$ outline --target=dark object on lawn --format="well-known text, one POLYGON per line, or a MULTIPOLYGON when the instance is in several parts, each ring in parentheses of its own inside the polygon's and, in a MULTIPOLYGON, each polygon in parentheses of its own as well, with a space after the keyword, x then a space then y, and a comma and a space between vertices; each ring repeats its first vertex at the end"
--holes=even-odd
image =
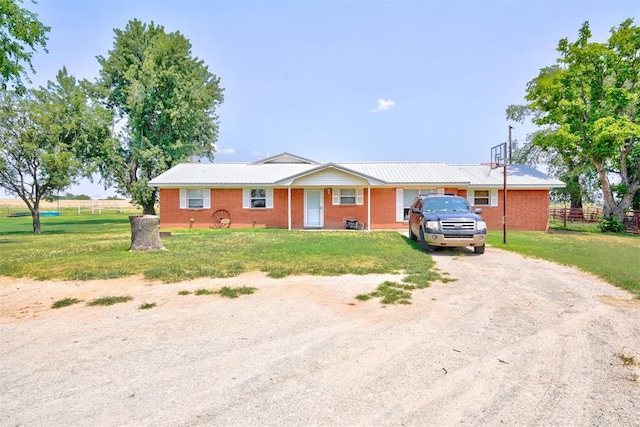
POLYGON ((160 239, 159 230, 159 217, 154 215, 134 215, 129 216, 131 227, 131 244, 130 251, 143 251, 166 250, 160 239))
POLYGON ((6 216, 10 218, 13 217, 22 217, 31 216, 31 213, 29 212, 14 212, 16 213, 11 213, 6 216))

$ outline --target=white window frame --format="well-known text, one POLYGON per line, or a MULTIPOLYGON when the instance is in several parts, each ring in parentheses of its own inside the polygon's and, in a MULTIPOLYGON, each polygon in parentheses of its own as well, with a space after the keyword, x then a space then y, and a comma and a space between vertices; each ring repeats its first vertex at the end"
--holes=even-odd
MULTIPOLYGON (((498 189, 474 189, 467 191, 467 200, 471 206, 488 206, 493 207, 498 206, 498 189), (488 191, 488 204, 477 204, 476 201, 475 191, 488 191)), ((484 198, 484 196, 481 197, 484 198)))
POLYGON ((210 209, 210 188, 181 188, 180 191, 180 209, 188 209, 193 210, 206 209, 210 209), (201 200, 200 206, 191 206, 191 202, 196 200, 201 200), (202 192, 198 196, 197 198, 195 192, 202 192))
POLYGON ((409 209, 414 198, 407 202, 409 204, 405 206, 405 202, 404 191, 410 191, 417 192, 415 196, 422 194, 444 194, 445 188, 414 189, 416 188, 396 188, 396 222, 408 222, 409 209))
POLYGON ((363 188, 344 187, 346 188, 332 188, 332 204, 342 206, 349 206, 364 205, 364 193, 363 188), (355 198, 355 203, 342 203, 343 198, 355 198), (347 194, 349 195, 343 195, 341 190, 354 191, 356 195, 347 194))
POLYGON ((264 209, 272 209, 274 205, 273 189, 265 188, 254 188, 243 188, 243 209, 251 209, 255 210, 264 209), (253 202, 260 199, 265 199, 265 206, 255 207, 253 202), (256 192, 264 192, 264 197, 256 196, 256 192))

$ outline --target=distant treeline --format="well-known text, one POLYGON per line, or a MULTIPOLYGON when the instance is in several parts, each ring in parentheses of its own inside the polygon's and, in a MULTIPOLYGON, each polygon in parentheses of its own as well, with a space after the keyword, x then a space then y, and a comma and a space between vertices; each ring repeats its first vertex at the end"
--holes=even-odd
MULTIPOLYGON (((53 200, 91 200, 91 197, 87 195, 83 194, 76 195, 68 192, 63 195, 53 197, 53 200)), ((118 196, 110 196, 103 199, 106 200, 125 200, 125 199, 117 197, 118 196)))

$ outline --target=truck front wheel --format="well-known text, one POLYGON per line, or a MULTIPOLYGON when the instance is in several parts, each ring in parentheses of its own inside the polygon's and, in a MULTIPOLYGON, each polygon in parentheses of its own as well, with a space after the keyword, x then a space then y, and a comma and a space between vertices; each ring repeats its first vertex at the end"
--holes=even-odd
POLYGON ((485 251, 485 246, 484 244, 480 246, 475 246, 474 249, 474 253, 479 254, 483 254, 485 251))
POLYGON ((424 232, 423 228, 421 225, 419 235, 420 233, 420 245, 423 250, 427 252, 431 252, 431 248, 426 241, 425 235, 424 232))
POLYGON ((408 236, 411 241, 415 241, 418 239, 416 235, 414 234, 412 230, 411 223, 409 222, 408 232, 408 236))

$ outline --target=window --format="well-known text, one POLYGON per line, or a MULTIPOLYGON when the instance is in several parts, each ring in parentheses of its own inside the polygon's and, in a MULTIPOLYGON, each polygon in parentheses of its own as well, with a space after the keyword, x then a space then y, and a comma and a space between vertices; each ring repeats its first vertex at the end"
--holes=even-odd
POLYGON ((494 189, 490 190, 471 190, 471 189, 467 191, 467 200, 471 206, 498 206, 498 190, 494 189))
POLYGON ((187 194, 188 208, 192 209, 199 208, 203 208, 204 204, 204 191, 200 189, 196 190, 189 189, 187 194))
POLYGON ((333 197, 332 204, 335 205, 363 205, 364 200, 362 188, 332 188, 333 197))
POLYGON ((210 209, 210 189, 180 189, 180 209, 210 209))
POLYGON ((258 209, 273 208, 273 189, 243 189, 243 209, 258 209))
POLYGON ((340 205, 355 205, 356 203, 356 193, 355 189, 340 189, 340 205))
POLYGON ((420 194, 420 190, 405 189, 403 193, 403 220, 409 220, 409 212, 411 204, 415 198, 420 194))
POLYGON ((489 190, 475 190, 474 193, 474 201, 473 205, 478 206, 486 206, 490 205, 490 194, 489 190))
POLYGON ((251 208, 266 208, 266 191, 263 189, 250 189, 250 204, 251 208))
POLYGON ((410 212, 410 206, 414 199, 420 194, 444 194, 444 188, 418 189, 408 189, 396 188, 396 222, 408 221, 410 212))

